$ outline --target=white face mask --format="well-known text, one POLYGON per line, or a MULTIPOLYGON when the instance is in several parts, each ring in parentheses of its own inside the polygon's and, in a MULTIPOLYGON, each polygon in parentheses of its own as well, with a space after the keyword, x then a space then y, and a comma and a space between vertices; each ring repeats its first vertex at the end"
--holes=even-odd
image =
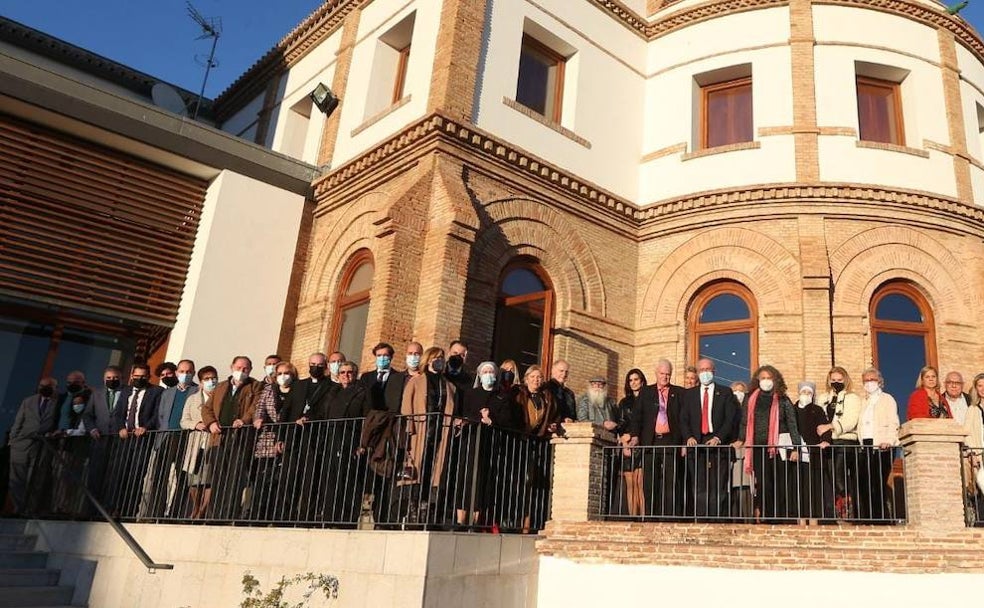
POLYGON ((494 386, 496 379, 496 375, 492 373, 484 373, 480 375, 480 380, 482 387, 486 390, 490 390, 494 386))
POLYGON ((869 394, 873 394, 877 392, 880 388, 878 381, 867 381, 863 383, 865 391, 869 394))
POLYGON ((282 387, 286 387, 290 385, 292 381, 292 376, 289 374, 281 374, 276 377, 277 384, 282 387))
POLYGON ((268 376, 268 377, 274 375, 276 370, 276 365, 267 365, 264 367, 265 375, 268 376))
POLYGON ((761 390, 767 392, 771 392, 774 387, 774 382, 771 378, 767 378, 759 380, 759 386, 761 390))
POLYGON ((713 381, 713 372, 707 371, 699 372, 698 376, 699 380, 702 385, 707 386, 713 381))
POLYGON ((813 399, 812 394, 800 394, 799 399, 799 406, 804 407, 812 403, 813 399))
POLYGON ((745 394, 744 392, 740 391, 735 391, 734 394, 739 404, 743 401, 745 394))
POLYGON ((242 370, 236 370, 231 373, 234 382, 240 383, 244 381, 248 376, 246 372, 242 370))

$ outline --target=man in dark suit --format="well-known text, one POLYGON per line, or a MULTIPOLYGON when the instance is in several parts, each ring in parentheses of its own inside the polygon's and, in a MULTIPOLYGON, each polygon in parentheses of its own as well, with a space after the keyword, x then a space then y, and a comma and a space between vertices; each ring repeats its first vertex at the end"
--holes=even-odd
POLYGON ((391 365, 393 356, 395 351, 392 346, 386 343, 380 343, 375 346, 372 352, 375 358, 376 367, 362 374, 359 381, 368 392, 372 409, 391 412, 397 415, 401 413, 403 390, 406 380, 406 373, 393 369, 391 365))
POLYGON ((27 495, 27 484, 30 477, 31 468, 39 462, 43 447, 40 443, 45 435, 55 430, 58 422, 58 413, 56 399, 57 380, 51 377, 45 377, 39 383, 38 393, 23 400, 16 414, 9 438, 10 454, 10 468, 9 483, 10 493, 15 514, 23 512, 27 495))
MULTIPOLYGON (((112 435, 114 426, 113 415, 118 405, 122 387, 122 369, 117 366, 109 366, 104 369, 102 388, 92 388, 92 397, 82 416, 85 426, 94 441, 90 453, 87 483, 90 491, 102 501, 106 492, 104 485, 109 446, 113 442, 112 435)), ((93 508, 89 502, 85 501, 82 512, 88 512, 93 508)))
POLYGON ((114 467, 111 476, 113 490, 109 499, 111 504, 122 517, 136 515, 139 504, 141 487, 151 453, 152 443, 146 432, 157 428, 159 401, 164 389, 150 385, 150 367, 144 363, 135 363, 131 369, 129 385, 121 389, 113 415, 113 429, 120 439, 109 458, 114 467))
POLYGON ((285 407, 287 414, 283 421, 295 422, 302 418, 307 417, 310 410, 322 407, 325 401, 338 385, 332 381, 326 372, 328 364, 326 355, 322 353, 316 353, 309 356, 309 377, 295 382, 285 402, 285 407))
POLYGON ((685 511, 686 516, 711 517, 727 516, 730 512, 727 502, 729 495, 729 474, 733 451, 729 444, 734 440, 736 433, 735 423, 738 404, 730 387, 714 383, 715 362, 707 358, 701 358, 697 364, 699 384, 684 393, 681 414, 681 436, 687 447, 687 468, 688 472, 685 511))
POLYGON ((647 446, 643 453, 643 471, 646 515, 656 517, 672 517, 680 515, 683 503, 682 496, 684 470, 677 446, 681 444, 679 419, 683 389, 670 383, 673 367, 669 360, 663 359, 657 363, 656 384, 644 387, 640 392, 639 406, 635 408, 630 423, 629 432, 632 437, 632 445, 647 446))

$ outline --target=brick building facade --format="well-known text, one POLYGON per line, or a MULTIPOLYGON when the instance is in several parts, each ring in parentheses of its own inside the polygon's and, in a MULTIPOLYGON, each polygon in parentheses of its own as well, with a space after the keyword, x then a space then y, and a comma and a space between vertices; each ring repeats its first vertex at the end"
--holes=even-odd
MULTIPOLYGON (((748 332, 748 366, 773 363, 791 379, 823 380, 833 362, 857 374, 873 362, 891 366, 891 350, 922 344, 906 363, 905 379, 918 361, 972 374, 984 368, 984 298, 975 287, 984 273, 984 156, 970 109, 984 105, 984 42, 964 21, 925 3, 872 1, 634 2, 523 3, 518 15, 505 15, 513 3, 443 1, 439 6, 337 0, 322 7, 216 101, 217 114, 241 126, 252 116, 264 129, 238 131, 276 149, 275 118, 291 93, 287 80, 323 45, 334 50, 322 79, 343 101, 320 125, 317 163, 322 169, 301 235, 280 347, 299 362, 310 352, 337 348, 343 321, 339 303, 354 254, 371 260, 373 273, 362 353, 348 355, 368 364, 374 342, 445 344, 460 335, 471 344, 472 362, 502 356, 495 343, 503 272, 518 260, 534 264, 552 294, 547 345, 538 355, 570 360, 576 390, 599 371, 616 387, 630 367, 651 370, 660 356, 681 364, 696 360, 702 311, 717 290, 744 299, 750 318, 720 332, 748 332), (712 79, 746 74, 756 110, 750 141, 708 147, 698 141, 699 109, 674 144, 671 123, 690 121, 691 113, 658 112, 672 93, 648 90, 681 71, 696 92, 712 79), (502 31, 520 32, 554 49, 567 64, 563 118, 530 109, 510 96, 489 103, 497 88, 516 90, 515 64, 499 65, 502 31), (383 111, 359 117, 364 97, 356 79, 379 64, 358 54, 396 21, 409 19, 415 29, 405 92, 383 111), (831 93, 847 60, 850 86, 874 75, 897 86, 895 108, 909 138, 886 142, 864 135, 866 119, 851 90, 831 93), (634 89, 605 88, 604 61, 639 81, 642 112, 635 114, 634 89), (918 310, 918 318, 875 318, 875 306, 889 296, 918 310), (733 39, 709 41, 707 50, 692 50, 683 38, 718 26, 734 30, 733 39), (858 42, 852 28, 834 31, 844 18, 889 29, 870 42, 858 42), (615 174, 626 165, 609 159, 627 147, 639 168, 627 181, 615 174), (753 19, 768 19, 760 45, 737 34, 753 19), (253 96, 265 98, 261 112, 246 106, 253 96), (268 94, 274 80, 288 92, 268 94), (693 55, 675 62, 680 47, 693 55)), ((905 395, 912 386, 897 373, 889 388, 905 395)))

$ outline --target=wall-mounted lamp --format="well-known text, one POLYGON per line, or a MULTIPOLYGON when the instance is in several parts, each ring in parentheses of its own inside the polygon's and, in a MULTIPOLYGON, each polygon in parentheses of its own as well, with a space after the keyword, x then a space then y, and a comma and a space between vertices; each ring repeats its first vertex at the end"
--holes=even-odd
POLYGON ((339 104, 339 99, 324 83, 319 83, 310 96, 313 102, 321 112, 325 114, 327 119, 339 104))

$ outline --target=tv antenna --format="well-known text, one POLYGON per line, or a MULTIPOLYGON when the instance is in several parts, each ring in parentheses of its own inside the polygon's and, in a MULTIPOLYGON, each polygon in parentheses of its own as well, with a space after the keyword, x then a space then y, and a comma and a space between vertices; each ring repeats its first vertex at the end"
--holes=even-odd
POLYGON ((215 57, 216 46, 222 30, 221 17, 206 18, 192 5, 190 1, 186 0, 187 15, 200 26, 202 33, 195 40, 201 40, 211 38, 212 42, 210 53, 207 58, 196 54, 196 60, 205 67, 205 73, 194 111, 193 119, 197 119, 210 71, 213 67, 217 67, 218 63, 215 57))

